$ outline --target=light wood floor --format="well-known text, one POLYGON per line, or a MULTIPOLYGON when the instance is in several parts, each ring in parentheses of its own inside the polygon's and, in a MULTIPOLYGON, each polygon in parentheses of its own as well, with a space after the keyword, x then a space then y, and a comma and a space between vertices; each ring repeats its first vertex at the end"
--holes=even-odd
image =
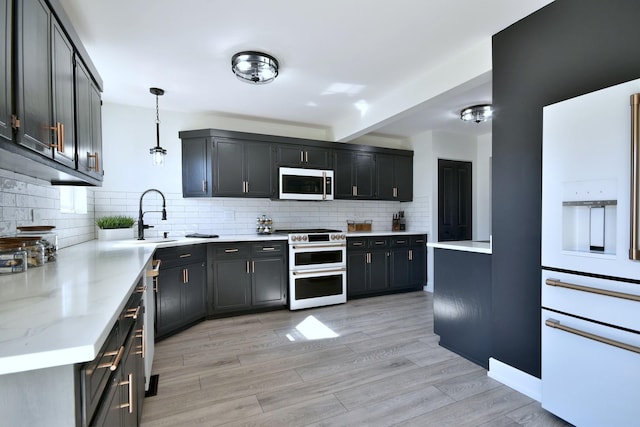
POLYGON ((158 395, 144 399, 142 426, 242 425, 279 426, 489 426, 504 427, 527 426, 568 426, 564 422, 542 409, 539 403, 489 378, 484 369, 438 346, 438 336, 433 334, 432 294, 425 292, 403 294, 350 301, 346 304, 292 312, 286 310, 207 321, 157 344, 153 370, 159 377, 158 395), (303 321, 326 333, 335 333, 333 338, 309 339, 299 330, 303 321))

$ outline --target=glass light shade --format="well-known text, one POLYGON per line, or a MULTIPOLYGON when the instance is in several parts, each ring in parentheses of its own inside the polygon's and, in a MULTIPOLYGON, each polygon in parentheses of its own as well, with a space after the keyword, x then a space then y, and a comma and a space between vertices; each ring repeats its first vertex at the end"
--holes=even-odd
POLYGON ((155 166, 163 166, 164 162, 165 156, 167 152, 166 150, 160 147, 155 147, 150 149, 150 153, 152 156, 152 164, 155 166))
POLYGON ((277 60, 270 55, 258 52, 247 51, 235 54, 232 58, 232 70, 238 79, 242 81, 254 84, 263 84, 271 82, 277 77, 279 65, 277 60))
POLYGON ((465 108, 466 109, 461 110, 460 115, 461 120, 466 121, 473 121, 476 123, 484 122, 492 117, 493 109, 491 105, 488 104, 484 105, 477 105, 465 108))

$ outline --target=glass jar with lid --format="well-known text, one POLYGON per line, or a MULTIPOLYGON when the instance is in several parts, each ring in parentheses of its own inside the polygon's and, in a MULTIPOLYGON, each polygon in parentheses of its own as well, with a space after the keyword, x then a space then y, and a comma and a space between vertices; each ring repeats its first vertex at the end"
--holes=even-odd
POLYGON ((58 241, 57 234, 52 231, 56 226, 19 226, 17 228, 18 232, 15 237, 28 237, 39 236, 44 247, 45 251, 45 262, 51 262, 56 260, 58 249, 58 241))
POLYGON ((24 236, 20 237, 6 237, 0 238, 0 244, 9 245, 21 248, 26 251, 27 257, 26 261, 28 267, 38 267, 45 264, 45 249, 40 236, 35 236, 29 237, 24 236))
POLYGON ((27 253, 23 248, 17 247, 15 243, 10 243, 6 244, 0 243, 0 274, 7 274, 23 272, 27 270, 27 253))

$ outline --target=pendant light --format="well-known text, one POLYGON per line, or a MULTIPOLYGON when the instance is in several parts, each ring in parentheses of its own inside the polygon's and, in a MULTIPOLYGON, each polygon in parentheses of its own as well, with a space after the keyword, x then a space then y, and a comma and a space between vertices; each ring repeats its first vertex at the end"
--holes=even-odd
POLYGON ((492 106, 488 104, 478 105, 471 106, 461 110, 460 115, 461 120, 466 121, 473 121, 476 123, 484 122, 492 117, 493 110, 492 106))
POLYGON ((168 151, 160 146, 160 138, 159 125, 160 123, 159 116, 158 97, 164 95, 164 90, 159 88, 150 88, 150 92, 156 96, 156 142, 157 142, 156 146, 150 149, 150 154, 152 155, 152 159, 153 165, 158 166, 164 166, 164 158, 168 151))

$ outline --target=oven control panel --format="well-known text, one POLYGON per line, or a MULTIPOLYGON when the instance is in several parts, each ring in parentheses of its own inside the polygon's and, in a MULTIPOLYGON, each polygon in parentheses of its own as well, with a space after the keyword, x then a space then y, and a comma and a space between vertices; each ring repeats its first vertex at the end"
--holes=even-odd
POLYGON ((334 242, 346 242, 346 234, 342 233, 307 233, 303 234, 289 234, 289 243, 311 243, 334 242))

